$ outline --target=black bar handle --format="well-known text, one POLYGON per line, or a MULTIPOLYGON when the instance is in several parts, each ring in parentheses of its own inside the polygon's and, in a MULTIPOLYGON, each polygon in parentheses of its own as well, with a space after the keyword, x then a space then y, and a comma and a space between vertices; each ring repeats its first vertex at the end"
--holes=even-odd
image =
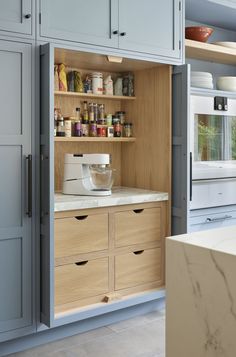
POLYGON ((87 215, 82 215, 80 216, 76 216, 74 217, 78 220, 84 220, 89 216, 87 215))
POLYGON ((26 215, 27 213, 28 217, 32 217, 32 156, 31 154, 27 156, 26 155, 26 160, 28 163, 28 193, 27 200, 28 198, 27 210, 26 215))
POLYGON ((126 32, 122 32, 121 31, 120 36, 124 37, 122 36, 126 36, 126 32))
POLYGON ((30 19, 31 18, 31 14, 26 14, 25 17, 26 19, 30 19))
POLYGON ((192 152, 190 152, 190 173, 189 177, 190 191, 190 201, 192 201, 192 152))

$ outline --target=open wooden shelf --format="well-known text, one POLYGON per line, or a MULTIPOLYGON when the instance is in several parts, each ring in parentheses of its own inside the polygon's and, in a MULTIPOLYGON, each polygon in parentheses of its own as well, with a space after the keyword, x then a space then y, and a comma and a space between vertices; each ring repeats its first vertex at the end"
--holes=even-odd
POLYGON ((131 137, 92 137, 55 137, 54 140, 56 142, 104 142, 102 143, 107 142, 135 142, 137 138, 131 137))
POLYGON ((224 47, 222 46, 206 43, 190 40, 185 39, 185 47, 186 57, 191 58, 219 63, 232 65, 236 65, 236 49, 224 47))
POLYGON ((56 91, 53 93, 57 96, 72 97, 90 98, 103 99, 122 100, 134 100, 137 98, 133 96, 132 97, 126 96, 107 95, 98 95, 90 93, 69 92, 57 91, 56 91))

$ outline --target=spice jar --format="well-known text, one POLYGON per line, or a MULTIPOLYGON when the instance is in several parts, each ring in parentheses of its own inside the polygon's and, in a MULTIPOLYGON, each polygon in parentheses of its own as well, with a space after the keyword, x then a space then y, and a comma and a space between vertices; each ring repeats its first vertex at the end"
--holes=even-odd
POLYGON ((122 135, 122 126, 119 121, 115 123, 114 126, 114 137, 121 137, 122 135))
POLYGON ((125 121, 125 112, 123 111, 117 111, 116 113, 116 117, 119 118, 121 124, 123 125, 125 121))
POLYGON ((71 137, 72 135, 72 123, 70 118, 65 118, 64 121, 64 125, 65 137, 71 137))
POLYGON ((66 136, 65 135, 64 126, 64 119, 60 114, 57 119, 57 136, 62 137, 66 136))
POLYGON ((89 126, 89 136, 94 137, 98 136, 97 135, 97 124, 95 123, 90 123, 89 126))
POLYGON ((102 95, 103 93, 103 74, 99 72, 94 72, 91 74, 92 82, 92 88, 93 94, 102 95))
POLYGON ((124 137, 132 137, 132 123, 125 123, 124 126, 124 137))
POLYGON ((99 124, 104 125, 105 123, 105 108, 104 104, 100 104, 99 107, 99 121, 98 119, 99 124))

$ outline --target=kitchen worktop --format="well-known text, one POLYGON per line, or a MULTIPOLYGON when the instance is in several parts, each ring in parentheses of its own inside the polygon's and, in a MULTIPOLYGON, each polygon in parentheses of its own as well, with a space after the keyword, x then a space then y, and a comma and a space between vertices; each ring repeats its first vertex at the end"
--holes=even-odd
POLYGON ((166 316, 167 330, 167 357, 181 356, 202 357, 228 357, 235 356, 236 346, 235 332, 236 328, 236 283, 235 279, 236 263, 236 226, 181 235, 167 238, 166 245, 166 276, 167 312, 166 316))
POLYGON ((101 197, 95 196, 85 196, 65 195, 61 193, 56 193, 55 196, 54 211, 57 212, 70 210, 74 210, 92 208, 113 206, 143 203, 151 202, 164 201, 168 201, 168 194, 164 192, 153 191, 136 188, 122 187, 114 187, 110 196, 101 197))

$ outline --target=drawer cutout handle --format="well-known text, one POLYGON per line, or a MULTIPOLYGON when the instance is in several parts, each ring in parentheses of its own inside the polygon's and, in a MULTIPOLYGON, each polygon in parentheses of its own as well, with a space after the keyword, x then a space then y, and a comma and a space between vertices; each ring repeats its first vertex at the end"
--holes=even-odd
POLYGON ((141 250, 133 252, 133 254, 137 255, 141 255, 144 251, 145 250, 141 250))
POLYGON ((136 209, 132 211, 137 214, 144 212, 143 211, 145 210, 143 209, 136 209))
POLYGON ((84 215, 82 216, 76 216, 75 218, 78 220, 85 220, 88 216, 89 215, 84 215))
POLYGON ((88 259, 87 261, 76 262, 75 265, 79 266, 83 266, 87 264, 88 263, 88 259))

